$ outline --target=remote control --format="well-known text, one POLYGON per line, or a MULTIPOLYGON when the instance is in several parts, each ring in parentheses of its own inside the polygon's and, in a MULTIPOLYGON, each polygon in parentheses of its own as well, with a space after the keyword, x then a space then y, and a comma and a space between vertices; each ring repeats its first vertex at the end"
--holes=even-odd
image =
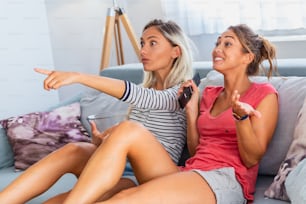
MULTIPOLYGON (((183 109, 187 103, 190 99, 193 91, 191 86, 187 87, 185 87, 182 94, 179 96, 178 101, 181 108, 183 109)), ((199 73, 196 73, 193 78, 194 79, 192 79, 197 86, 200 84, 200 79, 201 81, 199 73)))

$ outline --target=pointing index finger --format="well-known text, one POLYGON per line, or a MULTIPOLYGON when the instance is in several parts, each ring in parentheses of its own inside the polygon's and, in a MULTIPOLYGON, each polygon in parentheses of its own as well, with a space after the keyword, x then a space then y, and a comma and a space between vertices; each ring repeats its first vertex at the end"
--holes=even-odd
POLYGON ((53 72, 50 70, 38 68, 34 68, 34 72, 35 71, 38 73, 46 75, 49 75, 53 72))

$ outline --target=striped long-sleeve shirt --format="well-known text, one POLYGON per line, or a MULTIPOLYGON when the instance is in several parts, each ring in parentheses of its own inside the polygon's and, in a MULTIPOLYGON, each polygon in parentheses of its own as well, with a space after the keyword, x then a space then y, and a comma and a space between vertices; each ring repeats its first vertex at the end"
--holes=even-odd
POLYGON ((181 154, 186 140, 186 123, 185 112, 180 109, 177 99, 177 92, 179 88, 179 85, 163 90, 157 90, 150 88, 144 88, 130 82, 126 81, 126 89, 124 94, 120 100, 130 103, 132 105, 130 114, 128 119, 142 123, 160 142, 165 148, 170 155, 172 159, 175 163, 178 163, 181 154))

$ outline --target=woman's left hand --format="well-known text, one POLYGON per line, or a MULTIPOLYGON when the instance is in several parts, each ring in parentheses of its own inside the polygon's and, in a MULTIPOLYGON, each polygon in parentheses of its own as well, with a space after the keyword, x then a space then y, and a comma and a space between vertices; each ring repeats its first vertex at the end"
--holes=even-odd
POLYGON ((99 131, 94 121, 90 121, 90 123, 92 134, 92 143, 98 146, 99 145, 103 142, 103 140, 107 138, 111 133, 112 131, 117 125, 115 125, 109 128, 102 132, 99 131))
POLYGON ((199 91, 197 85, 192 81, 194 80, 189 80, 183 83, 182 82, 180 89, 178 91, 177 95, 180 96, 183 92, 184 88, 191 87, 192 89, 192 94, 190 99, 187 103, 185 107, 186 110, 188 110, 192 109, 197 108, 199 100, 199 91))
POLYGON ((247 103, 246 103, 239 101, 240 97, 240 95, 237 90, 235 90, 232 96, 232 111, 240 116, 248 115, 250 116, 254 116, 259 118, 261 117, 261 113, 253 108, 252 106, 247 103))

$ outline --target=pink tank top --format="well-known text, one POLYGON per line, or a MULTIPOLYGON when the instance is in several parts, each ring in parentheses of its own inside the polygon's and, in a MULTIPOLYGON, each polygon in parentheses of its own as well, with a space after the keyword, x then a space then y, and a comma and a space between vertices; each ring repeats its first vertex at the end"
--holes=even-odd
MULTIPOLYGON (((200 114, 198 118, 197 124, 199 135, 199 144, 196 149, 196 154, 186 161, 186 166, 182 168, 183 171, 192 169, 209 170, 226 167, 233 167, 235 170, 236 177, 242 187, 246 199, 250 201, 254 199, 254 193, 258 170, 258 164, 249 169, 245 167, 241 160, 239 155, 236 134, 235 124, 231 108, 228 109, 215 117, 210 115, 210 111, 218 95, 223 91, 224 87, 207 87, 203 92, 200 107, 200 114)), ((254 82, 244 95, 241 96, 240 101, 245 102, 256 108, 257 106, 266 95, 271 94, 277 94, 277 92, 273 86, 267 83, 261 84, 254 82)))

